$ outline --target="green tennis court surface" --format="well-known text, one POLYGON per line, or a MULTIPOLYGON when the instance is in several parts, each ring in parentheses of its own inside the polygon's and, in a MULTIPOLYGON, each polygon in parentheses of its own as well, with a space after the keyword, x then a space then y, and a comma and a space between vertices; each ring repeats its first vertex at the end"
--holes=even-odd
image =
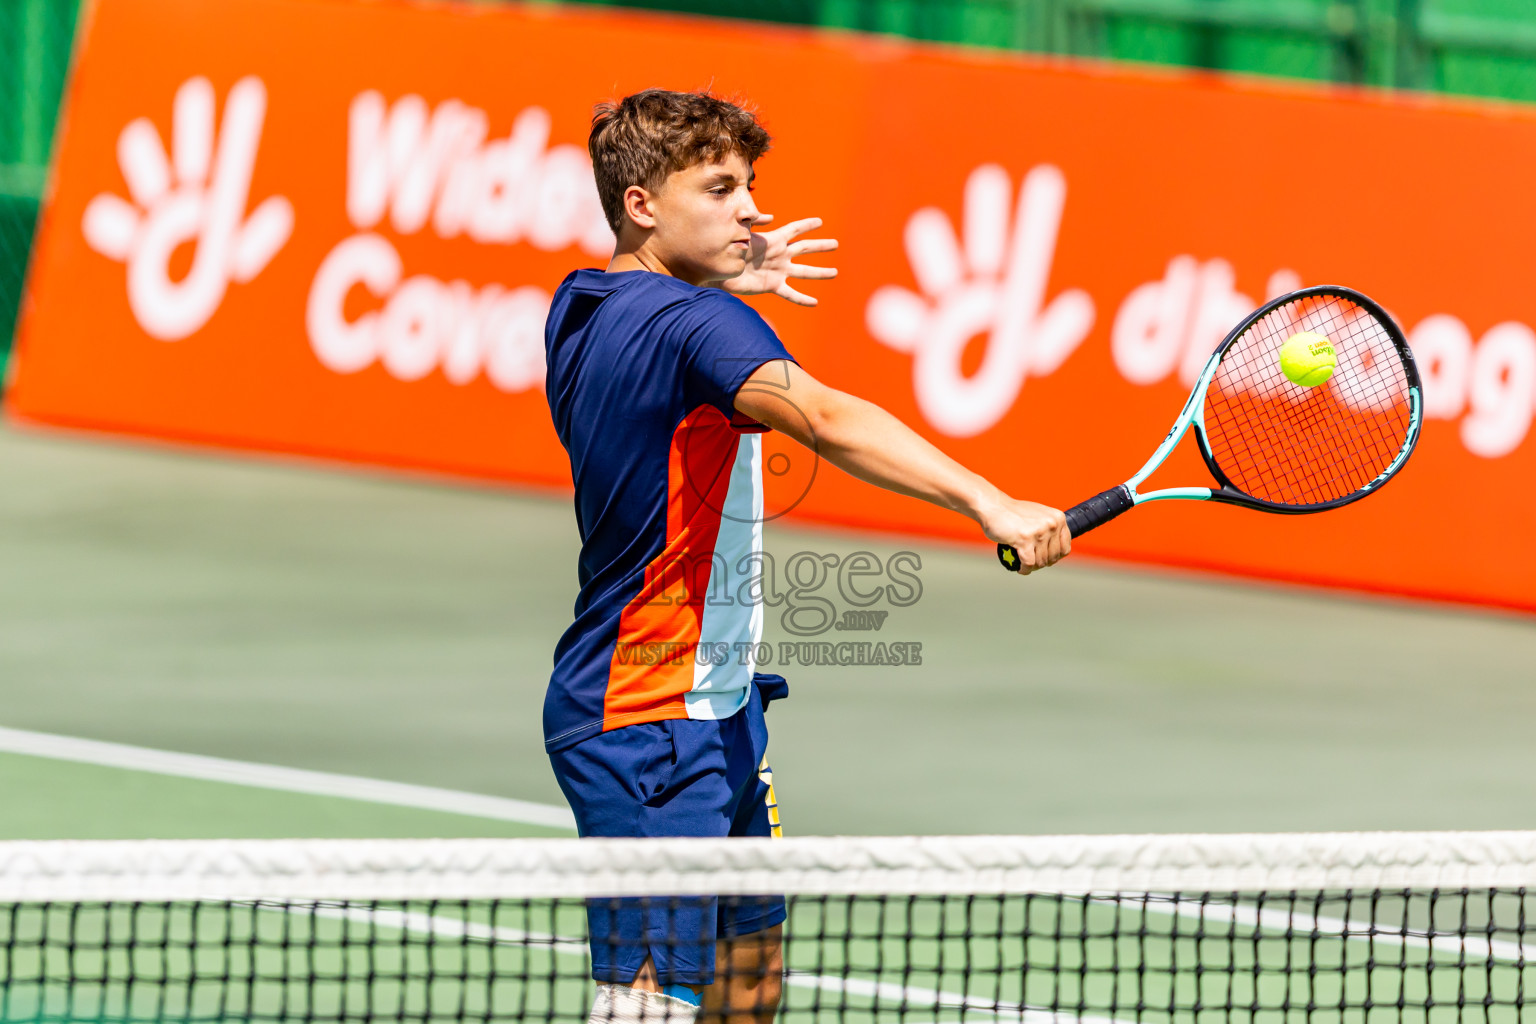
MULTIPOLYGON (((786 666, 793 696, 769 710, 779 797, 790 833, 1061 832, 1536 827, 1536 755, 1528 739, 1536 711, 1536 625, 1531 619, 1323 595, 1078 562, 1023 581, 998 572, 988 545, 950 546, 772 526, 767 541, 775 555, 915 552, 922 597, 864 633, 829 633, 809 640, 922 643, 921 666, 786 666)), ((573 602, 575 537, 567 498, 6 430, 0 442, 0 726, 560 804, 540 740, 540 710, 552 650, 573 602)), ((546 830, 465 816, 0 754, 3 836, 531 835, 546 830)), ((769 614, 770 641, 793 640, 769 614)))
POLYGON ((527 836, 569 834, 552 828, 340 798, 294 793, 27 756, 0 753, 0 783, 7 795, 0 835, 6 838, 187 838, 234 836, 255 838, 314 837, 527 836))

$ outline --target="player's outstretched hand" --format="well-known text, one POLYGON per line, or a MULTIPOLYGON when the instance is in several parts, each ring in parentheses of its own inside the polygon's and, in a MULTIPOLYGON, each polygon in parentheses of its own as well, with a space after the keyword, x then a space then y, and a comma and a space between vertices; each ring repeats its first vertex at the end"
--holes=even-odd
POLYGON ((994 508, 987 511, 981 519, 982 529, 993 542, 1010 545, 1018 552, 1020 563, 1017 570, 1022 576, 1052 565, 1071 552, 1071 538, 1064 513, 1048 506, 1028 501, 1006 499, 994 508))
MULTIPOLYGON (((794 303, 805 306, 817 306, 817 299, 802 293, 790 285, 790 279, 829 279, 837 276, 836 268, 808 266, 795 263, 796 258, 807 254, 836 251, 839 243, 833 239, 804 239, 796 241, 797 236, 821 228, 823 221, 819 218, 805 218, 768 232, 753 232, 751 252, 742 275, 723 281, 721 288, 736 295, 774 294, 794 303)), ((763 214, 754 225, 760 227, 773 221, 772 215, 763 214)))

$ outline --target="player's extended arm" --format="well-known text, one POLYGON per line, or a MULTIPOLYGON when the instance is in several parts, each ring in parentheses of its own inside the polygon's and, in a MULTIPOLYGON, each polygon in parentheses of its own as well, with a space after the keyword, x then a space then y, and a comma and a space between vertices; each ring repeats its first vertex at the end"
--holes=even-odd
POLYGON ((798 440, 834 465, 867 482, 962 513, 976 521, 990 540, 1011 545, 1020 553, 1022 574, 1049 566, 1070 552, 1070 538, 1063 513, 1047 506, 1011 498, 981 476, 965 468, 879 406, 819 383, 795 363, 781 360, 765 363, 740 387, 734 405, 740 413, 798 440))

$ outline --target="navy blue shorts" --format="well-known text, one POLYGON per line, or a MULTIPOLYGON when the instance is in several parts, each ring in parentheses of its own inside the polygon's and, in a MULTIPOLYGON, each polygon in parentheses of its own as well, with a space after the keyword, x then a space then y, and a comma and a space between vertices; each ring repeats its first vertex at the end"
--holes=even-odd
MULTIPOLYGON (((678 719, 630 725, 595 735, 549 755, 557 778, 576 818, 582 837, 765 837, 779 835, 778 815, 766 753, 765 703, 787 693, 787 684, 778 676, 757 675, 752 698, 735 716, 719 721, 678 719)), ((631 983, 647 957, 654 963, 660 984, 708 985, 714 981, 715 940, 757 933, 782 922, 787 914, 783 897, 675 897, 660 899, 593 899, 587 905, 593 976, 599 982, 631 983)))

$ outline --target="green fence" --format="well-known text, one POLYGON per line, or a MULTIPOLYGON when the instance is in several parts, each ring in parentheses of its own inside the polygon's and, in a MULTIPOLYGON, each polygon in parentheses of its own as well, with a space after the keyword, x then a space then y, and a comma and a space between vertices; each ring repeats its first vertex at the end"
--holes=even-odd
POLYGON ((36 217, 44 183, 59 100, 64 85, 76 17, 76 0, 0 0, 0 372, 8 353, 36 217))
MULTIPOLYGON (((876 32, 958 44, 1200 67, 1222 70, 1536 101, 1536 0, 627 0, 626 6, 876 32)), ((0 368, 8 352, 76 21, 77 0, 0 0, 0 368)))
POLYGON ((1536 4, 1530 0, 616 0, 624 6, 844 28, 960 44, 1199 67, 1244 72, 1536 101, 1536 4))

